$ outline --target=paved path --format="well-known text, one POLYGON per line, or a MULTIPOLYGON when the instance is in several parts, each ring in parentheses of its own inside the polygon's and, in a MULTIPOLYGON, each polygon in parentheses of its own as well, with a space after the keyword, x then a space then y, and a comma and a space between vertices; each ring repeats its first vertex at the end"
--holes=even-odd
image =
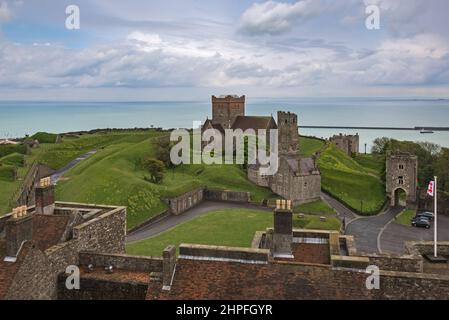
POLYGON ((341 203, 327 194, 322 192, 321 194, 321 198, 331 207, 336 211, 338 216, 342 219, 344 218, 347 224, 352 221, 358 218, 358 215, 341 203))
POLYGON ((127 243, 141 240, 155 236, 176 226, 181 223, 191 220, 196 217, 217 210, 237 208, 267 211, 267 213, 271 213, 272 209, 254 205, 220 202, 206 201, 178 216, 170 215, 142 229, 127 235, 127 243))
POLYGON ((91 156, 97 152, 95 149, 94 151, 90 151, 84 154, 72 161, 68 164, 51 175, 51 179, 52 183, 57 183, 63 175, 81 162, 91 156))
POLYGON ((400 207, 395 208, 389 208, 383 213, 376 216, 368 217, 360 217, 347 224, 346 229, 346 234, 354 236, 355 243, 357 251, 367 253, 381 253, 379 247, 378 240, 380 236, 384 231, 385 226, 398 214, 404 209, 400 207))
MULTIPOLYGON (((405 253, 405 249, 404 242, 409 241, 432 241, 434 236, 434 224, 433 221, 430 229, 416 228, 408 226, 400 225, 396 223, 392 223, 387 226, 386 227, 380 238, 380 246, 383 253, 399 253, 397 254, 405 253)), ((438 241, 449 241, 449 216, 438 215, 438 241)))

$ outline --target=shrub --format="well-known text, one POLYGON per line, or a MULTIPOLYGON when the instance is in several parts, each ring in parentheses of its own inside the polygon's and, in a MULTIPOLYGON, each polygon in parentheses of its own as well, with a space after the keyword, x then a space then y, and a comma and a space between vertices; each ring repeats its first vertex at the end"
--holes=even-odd
POLYGON ((55 143, 57 138, 57 134, 48 133, 44 132, 39 132, 30 137, 30 139, 39 141, 39 143, 55 143))
POLYGON ((0 180, 9 181, 15 181, 16 177, 17 171, 15 167, 11 166, 2 165, 1 167, 0 165, 0 180))
POLYGON ((145 169, 149 172, 149 176, 147 177, 146 175, 145 179, 151 182, 158 184, 162 183, 164 177, 165 171, 165 167, 163 162, 159 160, 151 158, 147 158, 146 160, 145 158, 143 165, 145 169))

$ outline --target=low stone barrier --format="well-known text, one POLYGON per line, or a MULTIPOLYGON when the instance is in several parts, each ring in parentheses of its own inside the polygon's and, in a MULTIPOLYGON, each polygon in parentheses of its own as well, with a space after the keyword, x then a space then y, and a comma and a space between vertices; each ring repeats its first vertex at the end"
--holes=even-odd
POLYGON ((218 260, 241 261, 264 263, 268 263, 269 250, 262 249, 244 248, 238 248, 218 246, 195 245, 187 244, 181 244, 179 247, 180 258, 204 260, 218 260))
POLYGON ((123 254, 107 254, 88 252, 80 252, 79 257, 79 264, 85 266, 91 264, 95 267, 102 267, 110 265, 117 269, 141 272, 162 272, 162 258, 145 257, 139 256, 135 256, 123 254))
POLYGON ((187 192, 180 196, 174 198, 166 199, 165 200, 169 207, 169 210, 171 214, 177 215, 181 214, 189 209, 194 207, 203 201, 204 197, 204 188, 199 188, 192 191, 187 192))
POLYGON ((204 196, 206 200, 215 201, 221 201, 239 203, 247 203, 251 201, 250 192, 242 192, 226 190, 206 189, 204 191, 204 196))

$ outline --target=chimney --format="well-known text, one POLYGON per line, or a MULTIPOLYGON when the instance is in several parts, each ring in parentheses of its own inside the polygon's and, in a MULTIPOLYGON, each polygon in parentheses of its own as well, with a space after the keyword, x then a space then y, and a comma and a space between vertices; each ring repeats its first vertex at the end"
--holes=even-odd
POLYGON ((276 208, 274 212, 274 228, 272 248, 272 254, 274 258, 293 259, 292 249, 293 235, 293 230, 292 211, 291 206, 292 204, 290 200, 276 200, 276 208))
POLYGON ((13 214, 11 218, 6 222, 5 227, 6 253, 6 257, 5 260, 9 261, 14 262, 17 255, 23 242, 32 239, 33 223, 32 215, 28 215, 27 208, 26 206, 22 206, 13 209, 13 214))
POLYGON ((55 203, 55 195, 54 186, 51 182, 51 178, 49 176, 48 178, 44 178, 40 180, 39 185, 35 189, 35 196, 36 214, 44 214, 51 215, 54 213, 55 203))
POLYGON ((162 289, 168 291, 171 289, 172 282, 173 280, 176 262, 176 247, 172 245, 166 247, 163 252, 163 285, 162 289))

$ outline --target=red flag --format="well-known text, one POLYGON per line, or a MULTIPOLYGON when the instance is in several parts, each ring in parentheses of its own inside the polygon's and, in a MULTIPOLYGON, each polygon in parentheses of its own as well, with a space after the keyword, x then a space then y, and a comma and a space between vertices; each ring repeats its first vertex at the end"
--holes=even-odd
POLYGON ((434 181, 430 181, 427 191, 427 194, 433 197, 434 195, 434 181))

